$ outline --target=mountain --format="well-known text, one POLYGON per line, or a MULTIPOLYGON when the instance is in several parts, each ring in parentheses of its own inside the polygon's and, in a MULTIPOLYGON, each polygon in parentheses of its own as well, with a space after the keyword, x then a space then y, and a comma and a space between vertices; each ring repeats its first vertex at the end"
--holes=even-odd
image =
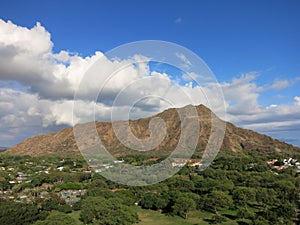
MULTIPOLYGON (((277 152, 290 153, 294 151, 300 151, 300 147, 296 147, 273 138, 250 130, 239 128, 231 123, 226 122, 226 130, 221 149, 231 150, 235 152, 240 151, 255 151, 261 154, 267 154, 277 152)), ((11 154, 36 156, 54 153, 67 153, 78 154, 79 152, 74 137, 73 128, 66 128, 56 133, 45 134, 29 138, 6 151, 11 154)), ((159 117, 163 119, 166 125, 167 129, 166 135, 162 142, 153 150, 160 151, 171 152, 177 146, 181 133, 181 124, 177 109, 171 108, 151 117, 134 120, 130 120, 129 123, 132 131, 137 138, 142 139, 149 137, 150 131, 148 128, 150 120, 155 117, 159 117)), ((210 132, 212 128, 211 119, 215 117, 216 121, 223 122, 209 109, 203 105, 196 106, 200 128, 200 133, 196 150, 200 152, 204 150, 210 137, 210 132)), ((125 154, 129 151, 118 139, 115 135, 112 127, 112 123, 108 122, 96 122, 96 127, 100 137, 106 147, 112 154, 117 155, 125 154)))

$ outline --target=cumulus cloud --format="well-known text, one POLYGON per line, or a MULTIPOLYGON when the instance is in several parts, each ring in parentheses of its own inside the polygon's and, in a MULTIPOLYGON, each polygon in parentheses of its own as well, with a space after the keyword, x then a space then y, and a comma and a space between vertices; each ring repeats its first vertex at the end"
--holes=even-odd
MULTIPOLYGON (((294 104, 273 104, 265 106, 259 103, 259 97, 266 90, 266 86, 258 86, 255 81, 258 76, 257 72, 251 72, 234 78, 229 82, 224 82, 219 84, 223 90, 227 110, 226 119, 243 128, 252 129, 276 137, 283 140, 290 140, 288 135, 295 136, 299 135, 300 125, 300 97, 296 96, 294 98, 294 104)), ((293 139, 293 144, 299 145, 299 141, 293 139)), ((211 87, 205 93, 209 93, 214 89, 211 87)), ((221 103, 216 103, 217 105, 221 103)))
POLYGON ((295 96, 294 98, 295 102, 296 105, 300 105, 300 97, 299 96, 295 96))
POLYGON ((237 78, 233 78, 231 82, 223 83, 220 84, 222 88, 225 98, 228 102, 228 107, 227 112, 234 117, 235 115, 242 114, 247 114, 260 113, 261 109, 258 103, 258 98, 260 94, 263 90, 263 87, 256 86, 255 80, 258 73, 252 72, 250 73, 244 74, 237 78))
POLYGON ((52 50, 53 44, 50 39, 52 37, 38 21, 35 26, 31 29, 15 25, 10 21, 6 22, 0 19, 1 34, 0 38, 0 42, 5 46, 9 46, 16 49, 24 54, 28 53, 31 55, 42 55, 52 50))
MULTIPOLYGON (((53 52, 53 45, 50 34, 39 22, 31 29, 0 20, 0 139, 4 145, 10 145, 32 135, 54 131, 64 126, 69 126, 94 119, 94 111, 96 120, 127 119, 130 111, 130 118, 136 118, 149 116, 170 107, 180 107, 190 104, 205 104, 211 108, 221 117, 244 127, 264 131, 290 129, 300 126, 300 97, 295 95, 293 104, 275 104, 263 107, 258 101, 259 97, 267 88, 255 83, 258 74, 254 72, 244 74, 229 81, 219 84, 209 79, 205 85, 191 82, 200 78, 205 84, 206 78, 192 71, 183 74, 182 79, 185 83, 181 83, 174 79, 169 74, 152 70, 149 67, 150 58, 140 55, 134 55, 130 58, 123 59, 115 58, 108 58, 102 52, 96 51, 92 56, 84 57, 67 51, 53 52), (216 93, 221 87, 226 98, 216 98, 216 93), (223 105, 227 106, 227 115, 221 115, 223 105), (111 106, 113 106, 115 114, 112 116, 111 106), (72 111, 75 103, 76 110, 72 111)), ((282 89, 291 85, 291 81, 281 80, 275 80, 271 87, 273 89, 282 89)), ((191 68, 193 63, 184 55, 177 52, 176 57, 181 61, 184 68, 191 68)))
MULTIPOLYGON (((148 63, 150 59, 141 55, 134 55, 130 58, 124 59, 115 58, 109 59, 97 50, 94 55, 83 58, 77 54, 73 54, 63 50, 57 53, 52 52, 53 45, 50 34, 39 22, 32 28, 21 27, 9 21, 0 20, 0 88, 1 94, 0 109, 1 133, 7 133, 0 136, 9 140, 13 140, 25 130, 21 128, 31 127, 31 134, 28 129, 27 135, 36 134, 33 130, 43 131, 47 128, 51 128, 89 121, 96 112, 96 119, 103 120, 109 120, 111 116, 111 106, 118 108, 115 119, 124 119, 123 116, 133 107, 127 103, 132 103, 135 108, 131 113, 132 118, 151 115, 171 106, 180 107, 193 102, 192 93, 196 96, 201 94, 199 90, 186 87, 179 87, 177 83, 172 81, 168 74, 150 71, 148 63), (75 114, 72 110, 74 103, 79 107, 75 114), (78 94, 74 101, 74 93, 78 94)), ((184 63, 190 64, 186 57, 180 56, 184 63)))

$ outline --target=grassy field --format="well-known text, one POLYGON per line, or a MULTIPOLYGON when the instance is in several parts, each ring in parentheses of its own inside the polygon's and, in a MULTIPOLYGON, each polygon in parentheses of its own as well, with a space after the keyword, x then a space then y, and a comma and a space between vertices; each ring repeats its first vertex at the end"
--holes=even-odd
MULTIPOLYGON (((168 216, 156 211, 150 210, 146 210, 139 208, 141 207, 136 207, 136 210, 138 214, 140 221, 137 225, 154 225, 152 224, 159 225, 207 225, 211 224, 209 222, 213 215, 213 214, 207 212, 195 211, 190 213, 188 217, 188 219, 184 219, 178 216, 168 216)), ((225 222, 221 224, 228 225, 236 225, 238 224, 234 221, 228 219, 226 222, 225 222)), ((232 212, 228 212, 228 214, 232 214, 232 212)))
POLYGON ((137 210, 139 217, 140 221, 137 225, 154 225, 152 224, 159 225, 190 225, 201 224, 205 225, 210 224, 202 219, 208 218, 211 216, 208 214, 202 213, 202 215, 198 212, 194 213, 194 212, 189 215, 188 219, 184 219, 180 217, 176 216, 168 216, 155 211, 149 210, 144 210, 139 208, 137 210))
MULTIPOLYGON (((206 212, 198 211, 194 211, 189 213, 188 219, 184 219, 178 216, 169 216, 161 213, 157 211, 141 209, 140 207, 135 206, 134 208, 135 210, 138 214, 140 221, 137 225, 207 225, 211 224, 209 222, 213 215, 214 214, 206 212)), ((83 224, 79 219, 80 211, 75 211, 68 215, 75 219, 78 223, 74 225, 83 225, 83 224)), ((224 225, 236 225, 238 224, 234 221, 229 219, 226 220, 228 221, 221 223, 224 225)), ((225 213, 229 215, 234 213, 231 211, 226 211, 225 213)))

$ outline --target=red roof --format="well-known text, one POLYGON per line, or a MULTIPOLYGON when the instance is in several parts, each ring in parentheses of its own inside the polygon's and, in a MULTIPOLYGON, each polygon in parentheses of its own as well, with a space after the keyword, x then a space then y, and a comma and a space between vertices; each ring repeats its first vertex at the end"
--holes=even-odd
POLYGON ((156 161, 160 158, 150 158, 149 161, 156 161))

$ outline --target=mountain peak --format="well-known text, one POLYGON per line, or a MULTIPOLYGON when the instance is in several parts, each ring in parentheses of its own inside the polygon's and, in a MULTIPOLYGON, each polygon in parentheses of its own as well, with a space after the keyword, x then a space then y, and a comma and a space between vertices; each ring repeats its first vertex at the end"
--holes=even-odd
MULTIPOLYGON (((226 149, 234 151, 254 151, 263 154, 267 154, 277 152, 290 152, 295 150, 299 151, 300 148, 293 146, 259 133, 249 130, 239 128, 230 123, 226 122, 226 130, 222 146, 222 149, 226 149)), ((28 139, 8 150, 8 153, 15 154, 35 156, 54 153, 74 153, 79 154, 72 128, 66 128, 58 132, 36 136, 28 139)), ((182 110, 193 105, 188 105, 180 109, 170 108, 154 116, 135 120, 130 120, 129 122, 132 133, 139 139, 146 139, 151 133, 149 129, 149 125, 151 118, 160 117, 165 121, 167 131, 162 142, 153 150, 158 151, 164 151, 169 154, 177 146, 181 133, 181 123, 177 110, 182 110)), ((118 139, 115 134, 111 122, 97 122, 96 126, 99 136, 106 147, 112 154, 119 155, 130 151, 130 149, 126 148, 118 139)), ((200 131, 196 152, 202 152, 205 148, 209 140, 212 127, 211 120, 212 117, 219 119, 209 108, 202 104, 195 106, 199 117, 200 131)))

